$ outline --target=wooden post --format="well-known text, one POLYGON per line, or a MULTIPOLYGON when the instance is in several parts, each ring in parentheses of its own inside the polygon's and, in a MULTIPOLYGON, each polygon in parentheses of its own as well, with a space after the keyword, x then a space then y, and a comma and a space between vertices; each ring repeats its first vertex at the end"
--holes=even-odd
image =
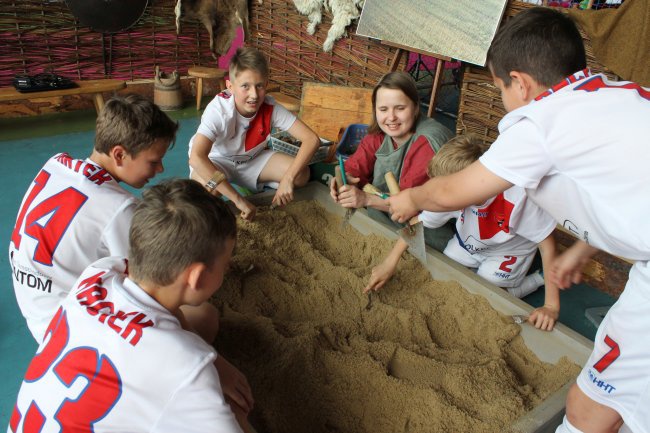
POLYGON ((387 41, 381 41, 382 44, 397 48, 394 58, 391 62, 389 72, 396 71, 404 53, 412 52, 436 58, 437 59, 436 68, 433 78, 431 93, 427 115, 430 117, 434 112, 438 94, 442 81, 443 67, 445 61, 451 61, 452 59, 448 57, 424 51, 387 41))

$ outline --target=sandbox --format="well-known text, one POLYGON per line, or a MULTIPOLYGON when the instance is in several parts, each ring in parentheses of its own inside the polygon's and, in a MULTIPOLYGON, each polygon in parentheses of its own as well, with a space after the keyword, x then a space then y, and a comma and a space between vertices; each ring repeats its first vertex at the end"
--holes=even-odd
POLYGON ((406 254, 395 276, 375 298, 371 310, 366 310, 367 297, 361 293, 373 266, 387 253, 397 237, 391 229, 369 218, 362 209, 351 218, 351 227, 340 228, 344 210, 332 203, 327 187, 314 183, 296 192, 296 201, 285 209, 268 210, 272 194, 253 195, 253 202, 261 206, 255 223, 241 223, 233 268, 213 300, 223 316, 216 349, 247 375, 257 403, 250 419, 259 433, 300 432, 489 432, 493 431, 552 432, 561 420, 567 390, 591 351, 592 342, 560 324, 550 333, 514 324, 510 315, 530 313, 532 308, 435 251, 427 249, 428 268, 406 254))

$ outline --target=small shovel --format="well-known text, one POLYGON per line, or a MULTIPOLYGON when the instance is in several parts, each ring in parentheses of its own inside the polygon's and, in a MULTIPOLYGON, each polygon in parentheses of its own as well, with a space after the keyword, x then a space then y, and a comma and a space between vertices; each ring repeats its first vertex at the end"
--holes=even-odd
MULTIPOLYGON (((347 178, 344 167, 343 160, 341 156, 339 156, 339 165, 335 167, 335 174, 337 193, 338 189, 344 185, 347 185, 347 178)), ((342 221, 341 228, 343 228, 348 224, 356 209, 352 208, 348 208, 342 221)))
MULTIPOLYGON (((426 265, 427 263, 426 256, 426 252, 423 223, 418 220, 416 216, 411 219, 404 227, 398 230, 401 237, 408 245, 409 252, 421 262, 426 265)), ((400 191, 399 185, 393 173, 389 171, 385 175, 385 179, 391 195, 397 195, 400 191)))

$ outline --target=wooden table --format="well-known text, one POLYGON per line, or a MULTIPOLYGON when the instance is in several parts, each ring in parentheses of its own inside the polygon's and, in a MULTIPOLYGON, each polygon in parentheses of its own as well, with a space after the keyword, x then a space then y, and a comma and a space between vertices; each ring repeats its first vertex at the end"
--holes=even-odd
POLYGON ((126 88, 126 84, 123 80, 107 79, 102 79, 98 80, 94 80, 76 81, 77 87, 72 88, 23 93, 19 92, 13 87, 8 87, 0 88, 0 102, 22 100, 45 98, 50 98, 63 96, 89 94, 93 96, 94 104, 98 114, 103 109, 104 105, 103 92, 110 92, 120 90, 126 88))

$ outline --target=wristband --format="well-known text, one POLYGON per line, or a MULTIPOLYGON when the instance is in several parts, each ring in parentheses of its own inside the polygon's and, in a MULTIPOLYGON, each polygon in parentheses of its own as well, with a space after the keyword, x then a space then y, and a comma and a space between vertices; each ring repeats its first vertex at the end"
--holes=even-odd
POLYGON ((205 185, 205 187, 208 191, 212 192, 217 186, 225 180, 226 180, 226 176, 221 172, 219 171, 215 171, 211 178, 208 181, 205 185))

